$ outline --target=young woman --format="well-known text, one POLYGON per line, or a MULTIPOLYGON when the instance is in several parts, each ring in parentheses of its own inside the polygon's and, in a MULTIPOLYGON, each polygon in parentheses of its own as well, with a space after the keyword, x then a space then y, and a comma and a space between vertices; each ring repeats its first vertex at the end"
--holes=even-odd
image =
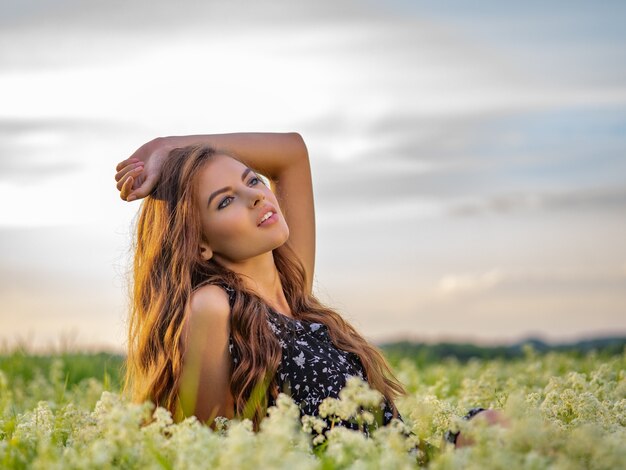
MULTIPOLYGON (((315 258, 315 223, 313 194, 308 153, 300 134, 239 133, 158 138, 141 146, 131 157, 117 164, 116 182, 122 199, 129 201, 144 198, 137 224, 132 299, 125 388, 137 402, 149 399, 171 411, 176 420, 192 414, 211 425, 216 416, 250 418, 256 428, 281 391, 289 394, 300 407, 302 414, 317 415, 320 402, 327 397, 337 397, 349 376, 360 376, 384 396, 378 418, 381 425, 399 416, 394 400, 407 392, 392 373, 384 357, 336 312, 320 303, 312 293, 315 258)), ((344 426, 355 428, 352 423, 342 422, 344 426)))

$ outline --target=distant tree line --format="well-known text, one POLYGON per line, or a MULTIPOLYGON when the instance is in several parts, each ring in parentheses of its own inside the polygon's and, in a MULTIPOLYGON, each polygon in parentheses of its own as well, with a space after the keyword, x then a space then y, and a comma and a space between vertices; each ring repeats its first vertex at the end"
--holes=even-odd
POLYGON ((607 337, 601 338, 582 340, 574 343, 550 344, 538 339, 530 338, 511 345, 491 346, 481 346, 469 343, 451 343, 445 342, 432 344, 404 341, 380 344, 379 346, 392 363, 402 358, 412 358, 417 364, 422 365, 440 361, 447 358, 453 358, 462 363, 466 362, 473 358, 488 360, 493 359, 502 359, 507 360, 524 357, 524 345, 530 345, 536 354, 543 354, 552 351, 569 353, 576 357, 583 356, 593 351, 602 356, 610 356, 624 353, 626 345, 626 337, 607 337))
MULTIPOLYGON (((551 345, 540 340, 531 338, 512 345, 487 347, 466 343, 445 343, 432 344, 403 341, 378 345, 392 364, 396 364, 399 360, 407 358, 418 365, 425 365, 450 359, 464 363, 473 358, 485 360, 496 359, 511 360, 523 357, 525 345, 530 345, 536 354, 544 354, 550 351, 566 352, 576 357, 583 356, 594 350, 601 358, 625 353, 626 337, 607 337, 581 341, 573 343, 551 345)), ((69 351, 49 354, 37 354, 30 352, 24 347, 0 352, 0 369, 11 382, 16 381, 27 383, 33 380, 37 374, 48 375, 54 362, 60 359, 62 363, 62 375, 67 388, 90 377, 94 377, 102 381, 106 388, 119 389, 123 375, 125 356, 120 354, 69 351)))

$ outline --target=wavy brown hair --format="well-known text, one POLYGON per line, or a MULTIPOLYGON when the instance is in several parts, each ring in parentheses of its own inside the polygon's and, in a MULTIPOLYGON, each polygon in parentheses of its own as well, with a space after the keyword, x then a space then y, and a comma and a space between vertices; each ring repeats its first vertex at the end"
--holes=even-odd
MULTIPOLYGON (((249 417, 257 430, 262 418, 266 415, 269 397, 277 398, 279 391, 275 377, 282 355, 281 346, 265 320, 269 307, 259 296, 247 289, 238 275, 212 259, 206 261, 200 255, 199 247, 202 235, 199 214, 194 203, 200 169, 217 154, 233 155, 203 145, 196 145, 172 150, 163 166, 162 175, 152 194, 144 199, 137 222, 134 250, 133 272, 124 393, 136 402, 150 401, 169 410, 177 420, 183 416, 179 395, 185 342, 183 328, 188 304, 194 290, 205 284, 228 285, 236 291, 230 318, 230 326, 235 352, 239 360, 231 365, 230 390, 235 402, 235 417, 249 417)), ((294 318, 326 325, 332 341, 338 348, 356 355, 362 363, 368 383, 388 400, 396 417, 395 397, 407 394, 401 383, 397 381, 385 359, 377 348, 371 345, 335 311, 321 304, 314 295, 305 293, 305 269, 288 242, 272 251, 286 298, 294 318)))

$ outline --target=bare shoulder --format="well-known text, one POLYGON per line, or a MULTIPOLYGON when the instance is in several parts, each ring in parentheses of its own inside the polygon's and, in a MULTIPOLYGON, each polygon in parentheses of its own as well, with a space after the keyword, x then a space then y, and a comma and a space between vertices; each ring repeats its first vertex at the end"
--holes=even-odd
POLYGON ((183 337, 184 361, 181 377, 180 399, 186 416, 194 414, 203 422, 207 421, 211 422, 215 416, 224 416, 230 419, 233 415, 234 403, 229 390, 231 367, 231 357, 229 352, 230 318, 230 305, 227 292, 221 286, 205 285, 195 290, 191 295, 187 308, 183 337))
POLYGON ((226 315, 227 317, 230 312, 230 306, 228 294, 224 288, 216 285, 207 284, 193 291, 190 300, 190 308, 192 313, 202 315, 211 314, 219 316, 226 315))
POLYGON ((221 330, 226 333, 228 333, 229 316, 231 311, 228 294, 222 287, 215 285, 205 285, 192 292, 189 304, 189 310, 187 316, 186 329, 193 331, 199 329, 204 330, 211 329, 214 333, 221 330), (226 330, 222 329, 226 326, 226 330))

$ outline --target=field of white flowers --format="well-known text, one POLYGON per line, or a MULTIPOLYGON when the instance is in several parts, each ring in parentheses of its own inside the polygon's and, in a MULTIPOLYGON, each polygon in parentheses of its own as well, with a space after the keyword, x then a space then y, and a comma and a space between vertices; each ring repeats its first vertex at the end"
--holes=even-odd
MULTIPOLYGON (((24 469, 121 468, 164 469, 211 468, 238 469, 268 468, 307 469, 501 468, 506 469, 617 469, 626 467, 626 350, 622 355, 601 357, 594 353, 579 358, 563 353, 537 354, 527 346, 523 360, 473 360, 463 365, 451 359, 419 368, 408 358, 393 364, 398 376, 411 394, 397 403, 404 420, 373 430, 371 438, 336 425, 321 438, 314 429, 322 424, 319 419, 300 419, 296 405, 286 395, 270 411, 257 434, 252 431, 250 421, 221 420, 216 431, 191 418, 175 425, 166 410, 124 402, 106 374, 103 378, 88 377, 68 385, 68 364, 56 358, 45 374, 35 370, 29 378, 13 372, 9 362, 0 363, 0 467, 24 469), (478 406, 502 410, 509 418, 511 427, 491 426, 460 419, 469 408, 478 406), (457 448, 442 439, 447 429, 461 430, 476 441, 474 446, 457 448), (140 425, 152 416, 151 425, 140 425)), ((364 384, 354 380, 344 390, 341 402, 327 402, 324 412, 366 423, 373 417, 367 411, 357 412, 360 404, 366 409, 376 397, 364 384)))

